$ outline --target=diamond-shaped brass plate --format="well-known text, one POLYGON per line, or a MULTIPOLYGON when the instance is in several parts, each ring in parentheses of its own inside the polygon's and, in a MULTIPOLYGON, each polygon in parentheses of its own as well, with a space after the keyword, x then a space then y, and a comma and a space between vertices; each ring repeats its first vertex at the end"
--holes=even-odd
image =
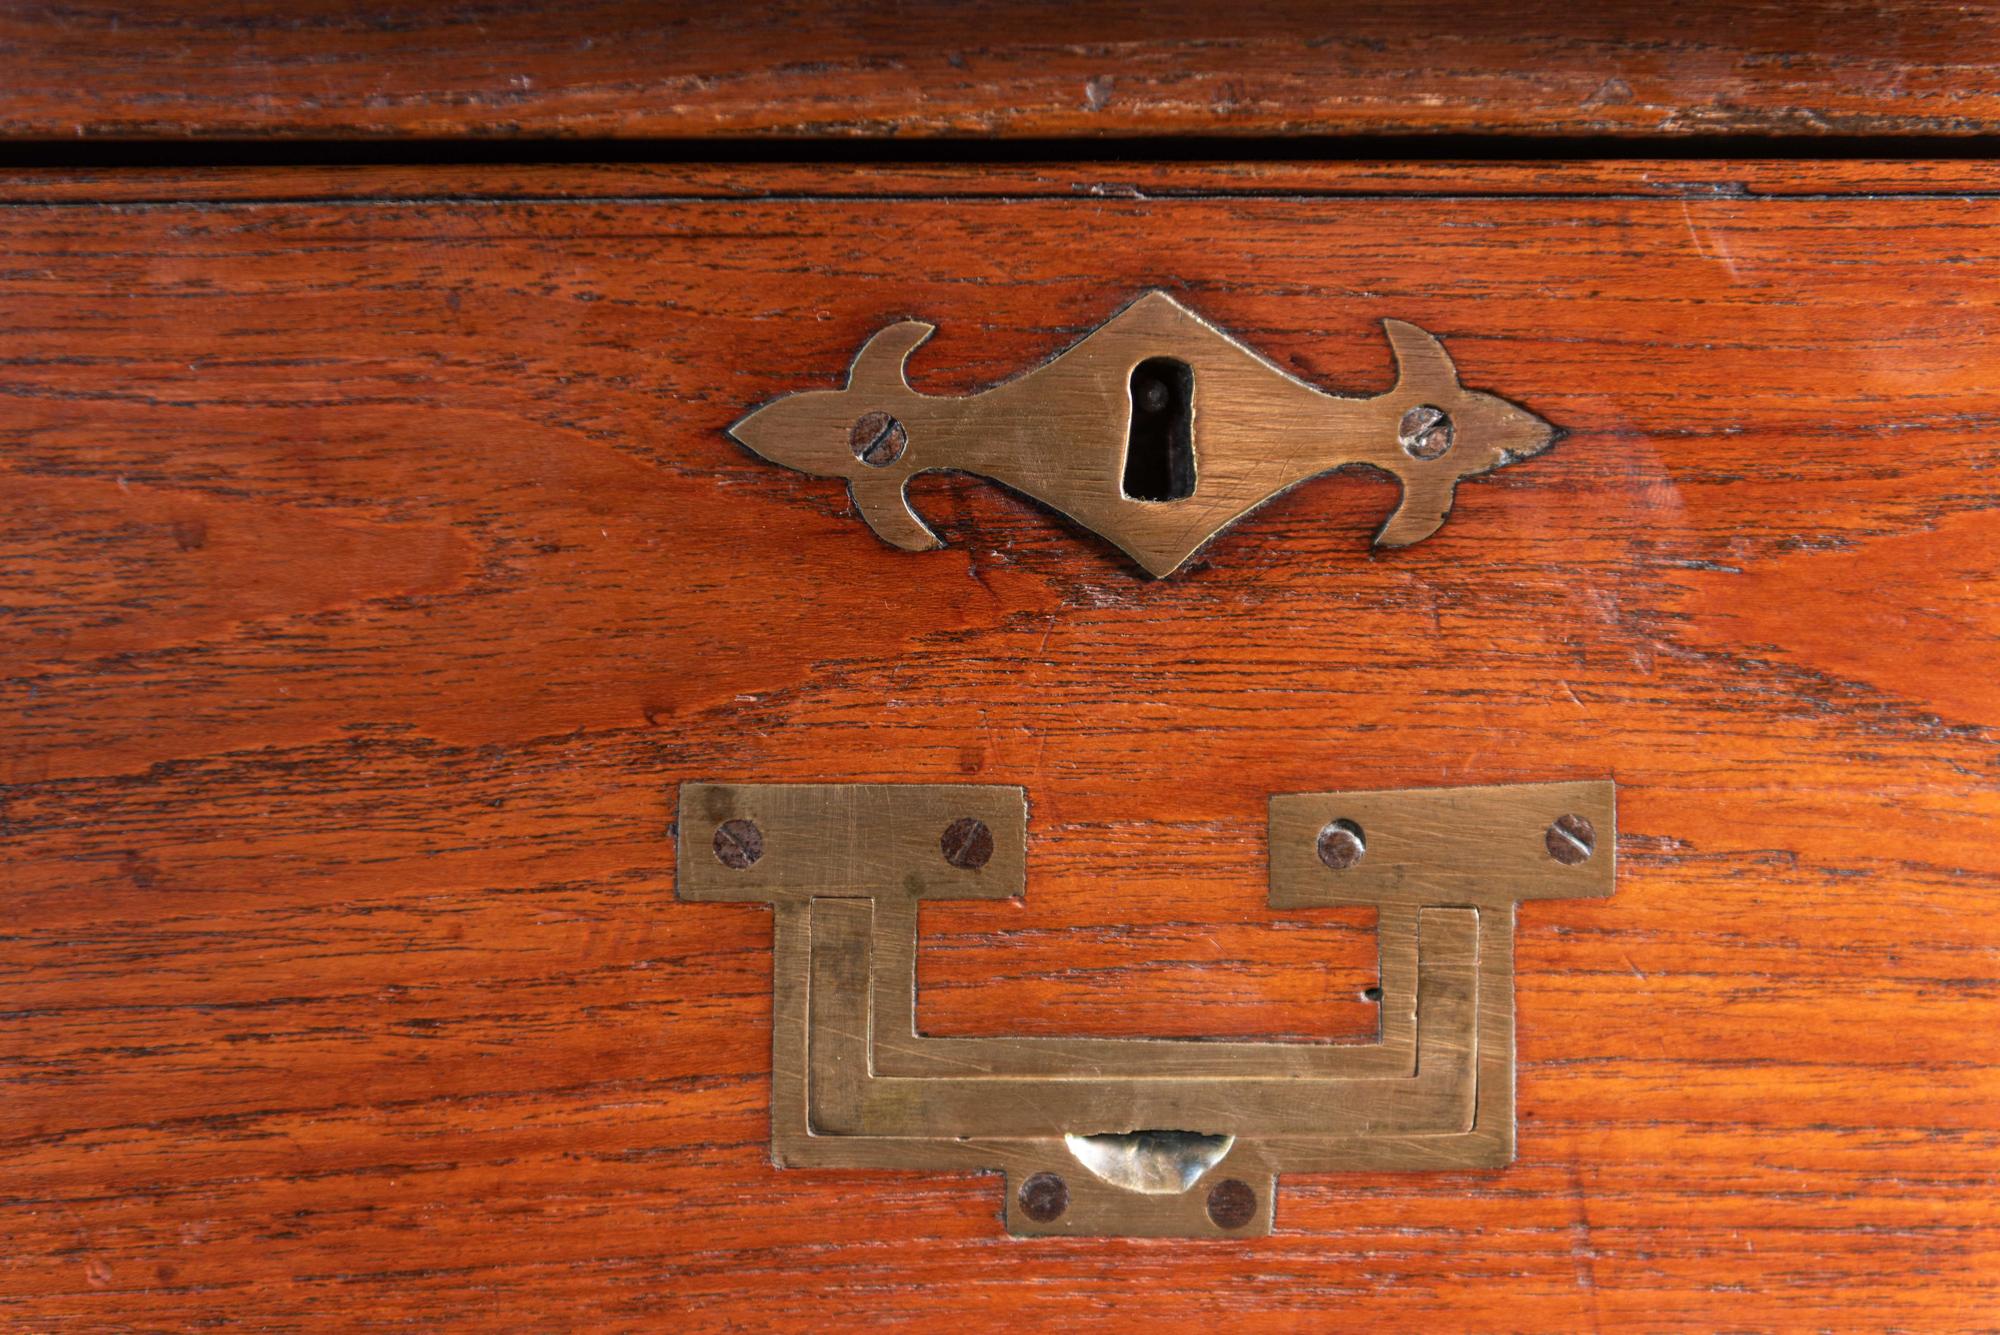
POLYGON ((1354 398, 1328 393, 1278 367, 1160 290, 1145 293, 1069 348, 1019 377, 965 397, 922 395, 905 379, 904 362, 935 330, 925 321, 902 321, 878 331, 856 356, 843 389, 792 393, 761 406, 730 427, 730 435, 763 458, 815 476, 844 478, 859 514, 885 542, 913 552, 942 544, 909 504, 907 482, 927 470, 956 470, 981 475, 1041 502, 1119 546, 1153 577, 1168 576, 1224 529, 1274 497, 1315 476, 1355 465, 1397 477, 1404 495, 1375 541, 1401 547, 1429 537, 1449 516, 1459 482, 1542 452, 1560 434, 1547 421, 1502 397, 1462 386, 1456 364, 1437 338, 1405 320, 1382 321, 1399 366, 1395 385, 1378 395, 1354 398), (1184 492, 1168 497, 1133 495, 1126 489, 1135 417, 1134 376, 1150 364, 1176 367, 1185 389, 1184 492))

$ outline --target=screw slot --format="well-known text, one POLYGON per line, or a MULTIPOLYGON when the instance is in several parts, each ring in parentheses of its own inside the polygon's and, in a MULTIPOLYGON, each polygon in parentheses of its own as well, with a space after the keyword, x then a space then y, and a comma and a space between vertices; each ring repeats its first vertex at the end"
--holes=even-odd
POLYGON ((1451 449, 1454 442, 1454 428, 1451 418, 1442 409, 1429 405, 1419 405, 1408 410, 1401 419, 1398 432, 1399 442, 1406 453, 1418 460, 1428 461, 1440 458, 1451 449))
POLYGON ((1025 1180, 1017 1193, 1021 1210, 1031 1220, 1038 1223, 1049 1223, 1059 1218, 1066 1212, 1069 1202, 1069 1192, 1066 1184, 1060 1176, 1051 1172, 1039 1172, 1025 1180))
POLYGON ((1210 1192, 1207 1199, 1207 1213, 1217 1227, 1228 1230, 1238 1229, 1249 1223, 1257 1211, 1256 1192, 1241 1180, 1230 1178, 1218 1183, 1210 1192))
POLYGON ((1355 822, 1343 818, 1334 820, 1322 828, 1317 839, 1317 850, 1319 858, 1328 868, 1337 871, 1349 869, 1359 863, 1365 855, 1365 838, 1362 828, 1355 822))
POLYGON ((989 827, 981 820, 971 817, 963 817, 951 823, 940 836, 940 849, 945 860, 952 866, 966 870, 977 870, 989 863, 994 851, 994 841, 989 827))
POLYGON ((908 443, 907 430, 900 421, 886 412, 872 411, 859 418, 851 428, 849 443, 854 456, 867 466, 878 468, 886 467, 896 462, 905 452, 908 443))
POLYGON ((1561 816, 1549 825, 1545 833, 1545 847, 1550 857, 1563 865, 1577 865, 1589 859, 1594 851, 1595 837, 1594 826, 1585 818, 1572 812, 1561 816))
POLYGON ((763 837, 759 828, 752 820, 738 818, 723 822, 715 831, 712 844, 715 855, 724 865, 736 870, 747 869, 764 855, 763 837))

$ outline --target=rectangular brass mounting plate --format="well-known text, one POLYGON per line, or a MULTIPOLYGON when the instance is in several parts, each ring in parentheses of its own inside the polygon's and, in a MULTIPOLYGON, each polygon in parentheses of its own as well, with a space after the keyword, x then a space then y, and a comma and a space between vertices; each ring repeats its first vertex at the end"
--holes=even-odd
POLYGON ((1002 786, 685 784, 680 794, 678 892, 683 900, 768 902, 774 907, 773 1154, 780 1166, 1005 1171, 1008 1227, 1017 1234, 1250 1237, 1270 1231, 1277 1173, 1496 1168, 1514 1155, 1513 927, 1520 899, 1609 896, 1615 873, 1614 786, 1596 782, 1281 795, 1270 801, 1270 898, 1274 907, 1376 906, 1382 989, 1380 1035, 1369 1043, 922 1036, 914 1024, 918 901, 1016 897, 1026 892, 1026 800, 1022 789, 1002 786), (1198 1133, 1216 1156, 1183 1188, 1138 1191, 1134 1175, 1090 1167, 1071 1144, 1128 1146, 1122 1165, 1152 1145, 1102 1139, 1150 1132, 1198 1133), (1353 831, 1360 856, 1338 869, 1319 853, 1322 834, 1338 823, 1353 831), (946 857, 945 832, 973 820, 991 841, 973 856, 946 857), (1050 1176, 1060 1184, 1061 1208, 1052 1210, 1050 1176), (1551 833, 1561 820, 1583 843, 1551 833))

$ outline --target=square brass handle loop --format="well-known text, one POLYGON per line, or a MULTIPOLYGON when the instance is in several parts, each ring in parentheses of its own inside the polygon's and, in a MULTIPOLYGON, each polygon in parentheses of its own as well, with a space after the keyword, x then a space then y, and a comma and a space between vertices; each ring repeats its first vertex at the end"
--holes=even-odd
POLYGON ((1025 893, 1026 803, 1022 788, 993 785, 683 785, 676 883, 682 900, 771 903, 774 910, 772 1153, 780 1166, 1005 1171, 1009 1231, 1021 1235, 1260 1237, 1271 1229, 1276 1174, 1374 1170, 1459 1170, 1505 1166, 1515 1153, 1513 923, 1520 900, 1610 896, 1615 874, 1615 788, 1609 780, 1499 786, 1276 795, 1270 802, 1270 905, 1286 910, 1368 904, 1378 911, 1381 1029, 1373 1043, 922 1036, 915 1027, 916 910, 921 899, 1006 899, 1025 893))

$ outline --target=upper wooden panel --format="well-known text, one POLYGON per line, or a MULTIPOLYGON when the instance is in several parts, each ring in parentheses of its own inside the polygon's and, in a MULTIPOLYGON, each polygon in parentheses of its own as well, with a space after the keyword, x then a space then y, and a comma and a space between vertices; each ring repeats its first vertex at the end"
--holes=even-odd
POLYGON ((2000 128, 2000 15, 1985 7, 1903 0, 1874 4, 1567 3, 1241 6, 1177 0, 1141 5, 896 6, 838 2, 668 6, 507 0, 472 7, 199 1, 182 5, 10 6, 0 17, 0 135, 72 141, 80 136, 796 136, 1298 134, 1980 134, 2000 128))

